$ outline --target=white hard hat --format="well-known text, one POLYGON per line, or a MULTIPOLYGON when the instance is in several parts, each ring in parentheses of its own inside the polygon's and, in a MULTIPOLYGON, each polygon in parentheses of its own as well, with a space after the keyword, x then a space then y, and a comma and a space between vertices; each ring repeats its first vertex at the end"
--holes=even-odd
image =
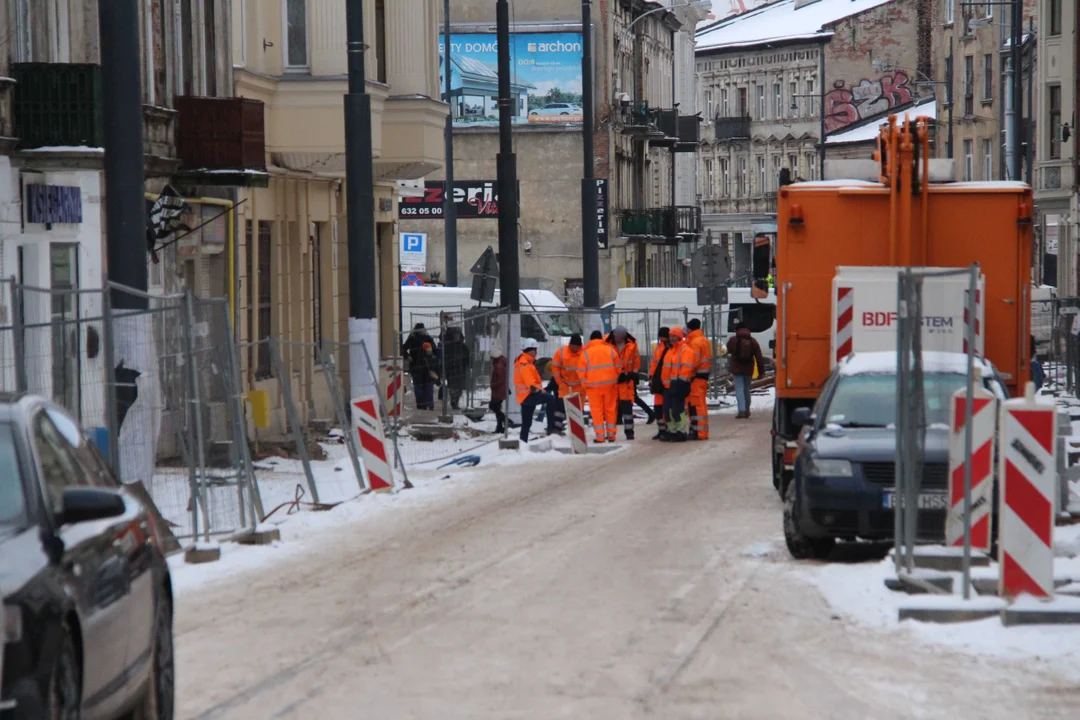
POLYGON ((522 340, 522 350, 538 349, 538 344, 536 340, 531 338, 527 338, 522 340))

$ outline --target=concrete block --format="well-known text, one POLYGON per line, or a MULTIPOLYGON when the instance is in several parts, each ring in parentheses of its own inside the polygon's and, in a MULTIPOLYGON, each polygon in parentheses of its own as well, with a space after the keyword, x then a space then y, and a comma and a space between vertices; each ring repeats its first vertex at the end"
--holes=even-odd
POLYGON ((499 450, 518 450, 520 447, 520 440, 516 438, 504 438, 499 440, 499 450))
POLYGON ((425 424, 417 424, 409 427, 409 433, 412 438, 418 441, 425 442, 433 442, 436 440, 442 440, 453 439, 455 432, 454 426, 425 424))
MULTIPOLYGON (((920 546, 915 548, 914 561, 915 568, 935 570, 947 572, 962 572, 963 558, 963 548, 952 548, 941 546, 920 546)), ((971 557, 971 567, 985 567, 990 565, 991 557, 973 550, 971 557)))
POLYGON ((1047 625, 1080 624, 1080 598, 1069 596, 1056 599, 1045 603, 1017 605, 1006 609, 1002 615, 1003 624, 1008 627, 1031 625, 1047 625))
POLYGON ((962 597, 953 595, 923 595, 911 598, 899 608, 898 615, 900 621, 909 620, 947 624, 980 620, 999 616, 1007 605, 1003 599, 992 597, 974 597, 966 602, 962 597))
POLYGON ((219 561, 221 554, 221 547, 213 546, 196 545, 189 548, 185 551, 185 563, 192 564, 201 564, 219 561))
MULTIPOLYGON (((993 577, 972 577, 972 585, 978 594, 988 596, 997 596, 999 589, 999 580, 996 575, 993 577)), ((1068 587, 1072 581, 1071 578, 1065 577, 1055 578, 1055 587, 1060 589, 1057 592, 1061 592, 1060 588, 1068 587)), ((1080 595, 1080 584, 1076 592, 1080 595)))
POLYGON ((236 543, 247 545, 257 545, 261 546, 268 545, 281 540, 281 534, 279 528, 261 528, 249 533, 246 533, 236 538, 236 543))
MULTIPOLYGON (((913 595, 930 594, 926 588, 919 584, 911 581, 906 575, 893 578, 887 578, 884 584, 888 589, 913 595)), ((918 575, 919 579, 939 589, 945 593, 953 593, 954 577, 947 574, 936 574, 918 575)))

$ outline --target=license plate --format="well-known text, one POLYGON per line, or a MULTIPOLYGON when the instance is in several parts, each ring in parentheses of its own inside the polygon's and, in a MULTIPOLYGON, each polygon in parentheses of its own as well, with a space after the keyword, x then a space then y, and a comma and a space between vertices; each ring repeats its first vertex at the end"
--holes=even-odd
MULTIPOLYGON (((927 492, 919 494, 917 504, 919 510, 948 510, 948 499, 946 493, 942 492, 927 492)), ((882 505, 884 509, 894 509, 896 502, 896 492, 887 491, 882 493, 882 505)))

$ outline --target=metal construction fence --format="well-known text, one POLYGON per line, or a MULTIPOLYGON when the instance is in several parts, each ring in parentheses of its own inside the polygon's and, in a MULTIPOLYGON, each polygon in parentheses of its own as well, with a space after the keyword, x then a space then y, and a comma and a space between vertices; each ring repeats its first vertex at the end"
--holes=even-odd
POLYGON ((1055 393, 1066 393, 1075 397, 1080 391, 1080 297, 1070 297, 1035 301, 1031 303, 1031 332, 1033 347, 1030 351, 1042 363, 1045 374, 1045 383, 1048 390, 1055 393))

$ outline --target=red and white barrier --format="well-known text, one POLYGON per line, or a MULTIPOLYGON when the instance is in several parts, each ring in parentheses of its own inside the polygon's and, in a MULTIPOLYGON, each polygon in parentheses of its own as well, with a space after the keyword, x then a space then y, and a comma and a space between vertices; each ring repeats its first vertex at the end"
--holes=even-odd
POLYGON ((375 397, 362 397, 352 401, 354 426, 358 433, 360 444, 360 452, 368 489, 375 492, 392 490, 394 482, 377 401, 375 397))
MULTIPOLYGON (((981 290, 977 289, 975 298, 976 308, 976 312, 974 320, 975 355, 981 357, 983 353, 984 344, 982 336, 982 321, 983 317, 982 296, 981 290)), ((966 354, 968 352, 968 348, 966 328, 972 321, 968 307, 970 292, 969 290, 964 290, 964 333, 963 348, 962 352, 966 354)))
POLYGON ((1053 562, 1053 540, 1056 470, 1055 454, 1057 425, 1056 410, 1052 404, 1035 403, 1033 385, 1028 382, 1026 398, 1005 401, 1001 410, 1000 467, 1000 506, 1001 530, 999 547, 1000 563, 1000 596, 1013 597, 1025 593, 1040 597, 1051 598, 1054 591, 1053 562))
POLYGON ((836 305, 836 338, 835 342, 836 362, 839 363, 852 353, 853 345, 854 289, 850 287, 838 287, 836 305))
POLYGON ((573 454, 587 454, 588 446, 585 430, 584 407, 582 396, 578 394, 571 394, 564 398, 566 415, 573 454))
POLYGON ((385 404, 388 416, 398 416, 400 412, 400 392, 403 382, 403 374, 396 370, 391 369, 388 380, 386 392, 386 400, 385 404))
MULTIPOLYGON (((995 396, 977 384, 974 389, 973 406, 971 471, 971 549, 989 553, 991 545, 991 524, 993 497, 993 466, 998 406, 995 396)), ((966 388, 962 388, 954 394, 951 408, 949 448, 949 506, 946 518, 945 533, 946 545, 960 547, 964 545, 964 500, 966 388)))

